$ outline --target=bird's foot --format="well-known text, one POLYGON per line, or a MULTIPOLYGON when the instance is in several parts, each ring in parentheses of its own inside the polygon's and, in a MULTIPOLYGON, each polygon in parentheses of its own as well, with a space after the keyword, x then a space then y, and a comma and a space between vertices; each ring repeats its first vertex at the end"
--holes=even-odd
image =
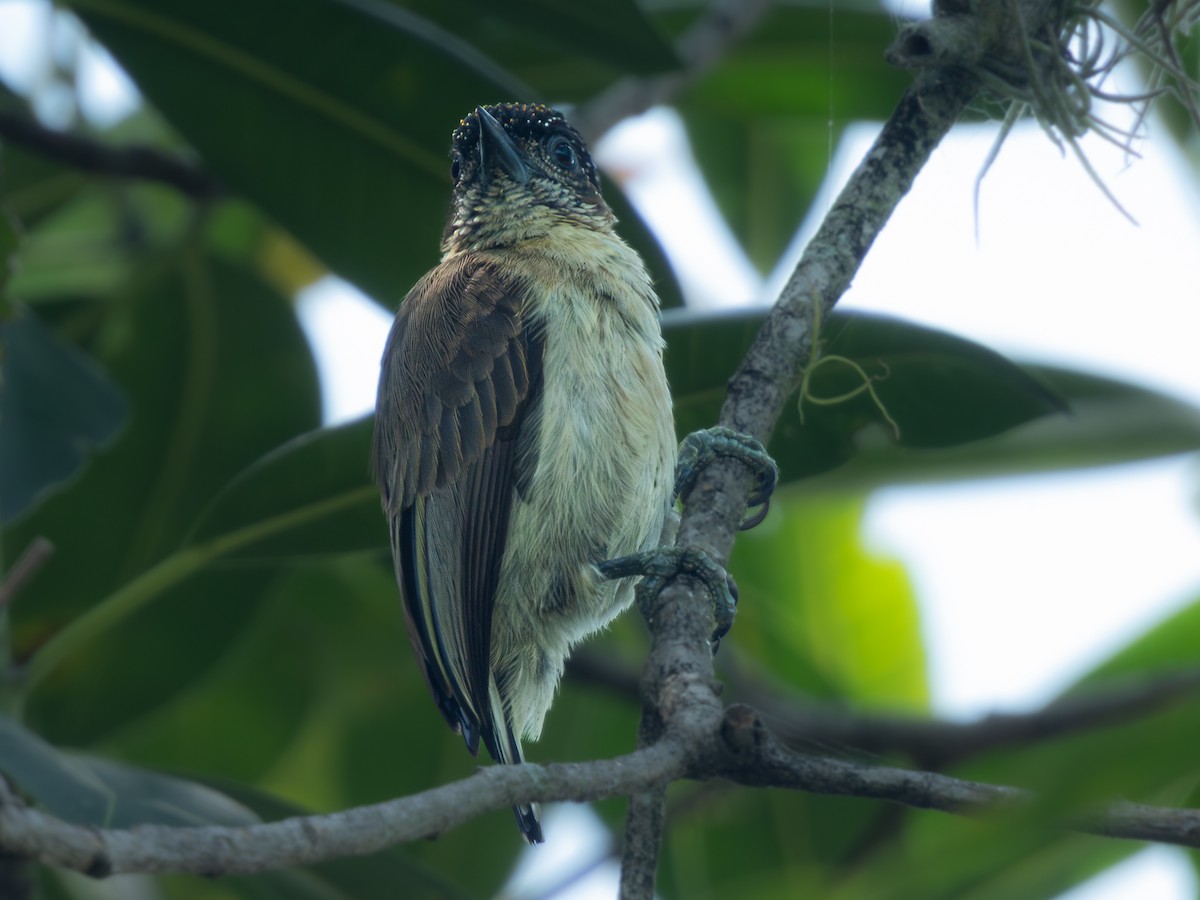
POLYGON ((637 588, 639 603, 645 612, 647 600, 658 595, 672 578, 680 574, 693 576, 703 583, 711 599, 714 616, 714 628, 710 640, 712 652, 716 653, 721 639, 730 629, 736 612, 737 598, 736 584, 726 571, 703 550, 692 546, 662 547, 596 563, 596 568, 604 578, 612 579, 639 576, 643 578, 637 588))
POLYGON ((759 524, 767 515, 770 497, 778 481, 778 470, 776 464, 759 441, 750 436, 723 426, 719 426, 690 433, 680 445, 674 489, 676 498, 684 497, 691 489, 703 468, 719 457, 733 458, 747 466, 756 477, 755 487, 747 499, 747 507, 761 506, 758 511, 741 523, 738 530, 747 530, 759 524))

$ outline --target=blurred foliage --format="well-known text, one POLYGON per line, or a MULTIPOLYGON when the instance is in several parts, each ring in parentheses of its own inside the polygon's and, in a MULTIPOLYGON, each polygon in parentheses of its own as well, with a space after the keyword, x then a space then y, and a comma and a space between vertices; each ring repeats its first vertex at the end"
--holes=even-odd
MULTIPOLYGON (((221 0, 66 0, 70 8, 133 76, 148 104, 108 130, 77 122, 77 131, 114 144, 144 142, 212 174, 229 196, 198 204, 163 186, 107 180, 0 143, 0 494, 4 567, 40 536, 57 549, 0 620, 0 663, 25 677, 0 679, 0 770, 41 807, 84 823, 242 821, 383 800, 463 776, 477 765, 439 717, 407 651, 379 507, 367 466, 370 419, 320 428, 317 371, 290 297, 329 268, 390 307, 435 259, 448 194, 447 135, 475 103, 521 98, 583 103, 622 77, 669 72, 678 64, 671 43, 701 9, 698 2, 593 3, 298 0, 283 8, 221 0)), ((1091 373, 1023 367, 978 344, 895 319, 837 314, 821 327, 822 362, 787 406, 772 443, 786 482, 765 525, 741 538, 732 565, 743 599, 732 651, 717 658, 718 669, 753 657, 756 678, 811 699, 922 712, 928 693, 916 596, 903 568, 863 547, 860 524, 867 491, 888 483, 1118 463, 1200 448, 1200 416, 1180 401, 1091 373)), ((706 784, 675 784, 660 884, 663 897, 1049 897, 1119 859, 1128 847, 1054 832, 1047 824, 1068 810, 1114 795, 1161 802, 1196 802, 1195 708, 1180 707, 1136 723, 963 762, 960 774, 1039 789, 1049 807, 985 823, 861 802, 706 784)), ((729 57, 676 98, 702 169, 737 238, 763 270, 771 268, 814 198, 834 141, 849 122, 885 117, 908 79, 881 63, 896 21, 874 2, 829 3, 781 2, 729 57)), ((153 896, 175 898, 368 897, 492 897, 512 870, 521 845, 505 810, 429 842, 297 871, 210 882, 183 876, 138 883, 153 896)), ((765 312, 718 316, 672 311, 664 319, 679 432, 713 423, 727 382, 765 312)), ((618 754, 634 746, 638 709, 627 693, 568 679, 531 758, 573 760, 618 754)), ((1200 628, 1200 599, 1096 669, 1089 683, 1192 662, 1200 628)), ((606 187, 626 234, 648 260, 669 307, 679 293, 658 245, 614 186, 606 187)), ((605 656, 635 673, 646 647, 641 621, 629 615, 596 641, 605 656)), ((42 873, 41 897, 85 897, 81 878, 42 873)), ((0 88, 0 109, 29 114, 28 99, 0 88)), ((619 831, 623 803, 597 804, 602 820, 619 831)), ((852 747, 818 747, 816 752, 858 756, 852 747)))

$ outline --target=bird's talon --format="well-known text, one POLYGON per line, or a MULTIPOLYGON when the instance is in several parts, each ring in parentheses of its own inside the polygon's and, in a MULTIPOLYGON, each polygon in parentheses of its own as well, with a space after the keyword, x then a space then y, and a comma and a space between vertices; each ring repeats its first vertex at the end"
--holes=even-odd
POLYGON ((595 567, 603 578, 620 578, 641 575, 643 580, 637 589, 639 601, 645 611, 645 602, 660 593, 670 579, 679 574, 695 577, 703 583, 712 603, 714 619, 714 629, 710 640, 714 654, 723 636, 729 631, 734 619, 737 603, 737 586, 729 574, 704 551, 696 547, 683 546, 657 549, 599 562, 595 567))
POLYGON ((735 617, 738 600, 738 590, 736 584, 731 575, 726 571, 725 576, 725 595, 719 600, 714 599, 714 617, 715 625, 710 639, 711 651, 714 656, 718 651, 721 639, 728 633, 732 626, 735 617))
POLYGON ((739 526, 739 530, 746 530, 760 523, 765 517, 769 508, 769 500, 778 481, 778 468, 761 443, 753 437, 723 426, 690 433, 680 445, 679 458, 676 470, 675 498, 683 498, 690 491, 702 469, 718 457, 738 459, 754 473, 756 480, 755 488, 747 498, 747 507, 761 506, 760 510, 748 518, 739 526))
POLYGON ((763 500, 756 511, 741 522, 738 527, 738 531, 747 531, 752 529, 761 523, 766 517, 768 513, 770 504, 769 497, 763 500))

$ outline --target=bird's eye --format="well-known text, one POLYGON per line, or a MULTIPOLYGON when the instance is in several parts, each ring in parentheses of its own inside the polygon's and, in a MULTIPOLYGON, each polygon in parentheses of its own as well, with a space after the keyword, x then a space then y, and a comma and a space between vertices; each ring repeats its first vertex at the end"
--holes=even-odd
POLYGON ((573 171, 578 168, 578 159, 574 148, 566 137, 557 134, 548 141, 547 149, 550 155, 558 165, 569 171, 573 171))
POLYGON ((456 156, 452 161, 450 170, 450 174, 453 182, 458 183, 461 167, 461 160, 456 156))

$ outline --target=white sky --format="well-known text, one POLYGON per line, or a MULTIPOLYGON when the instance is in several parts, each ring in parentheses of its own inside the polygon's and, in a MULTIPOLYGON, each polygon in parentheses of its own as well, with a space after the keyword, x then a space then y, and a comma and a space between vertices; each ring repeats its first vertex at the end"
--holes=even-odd
MULTIPOLYGON (((980 240, 975 242, 974 181, 995 129, 962 126, 942 145, 868 258, 842 305, 884 311, 964 334, 1019 358, 1078 366, 1129 377, 1200 404, 1200 368, 1195 347, 1200 319, 1200 206, 1195 175, 1168 139, 1159 134, 1139 147, 1146 157, 1129 165, 1100 141, 1086 143, 1094 166, 1141 224, 1133 227, 1110 206, 1072 158, 1062 158, 1034 127, 1018 129, 982 186, 979 214, 980 240)), ((1032 707, 1197 593, 1200 582, 1200 534, 1195 460, 1170 460, 1088 472, 881 491, 870 504, 866 528, 873 546, 906 562, 920 595, 936 708, 945 715, 969 717, 991 709, 1032 707)), ((673 114, 654 111, 597 146, 601 164, 618 173, 671 254, 690 301, 702 307, 774 295, 792 260, 763 285, 716 212, 673 114)), ((304 292, 299 309, 320 363, 329 421, 345 420, 372 408, 378 361, 390 316, 331 277, 304 292)), ((1065 896, 1071 900, 1113 900, 1132 896, 1171 900, 1195 897, 1197 878, 1181 852, 1155 847, 1065 896)), ((33 0, 0 0, 0 76, 14 85, 36 86, 45 60, 45 6, 33 0)), ((83 110, 94 121, 118 120, 136 101, 127 82, 102 52, 84 56, 83 110)), ((557 858, 577 862, 597 849, 560 838, 585 833, 576 809, 548 810, 555 841, 533 854, 541 874, 526 865, 509 889, 517 897, 562 876, 545 874, 557 858)), ((876 127, 851 127, 831 160, 829 197, 864 153, 876 127)), ((605 868, 564 898, 612 896, 615 874, 605 868)), ((50 121, 63 117, 64 99, 49 95, 38 106, 50 121)), ((816 226, 816 216, 797 230, 797 250, 816 226)))

